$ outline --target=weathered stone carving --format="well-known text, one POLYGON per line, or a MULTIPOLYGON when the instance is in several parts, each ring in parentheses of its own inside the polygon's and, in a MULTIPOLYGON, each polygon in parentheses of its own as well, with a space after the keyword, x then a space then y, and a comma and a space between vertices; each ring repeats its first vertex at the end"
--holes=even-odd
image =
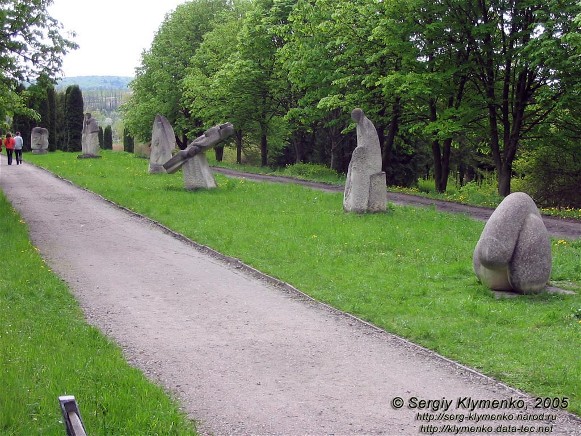
POLYGON ((187 148, 180 151, 169 160, 163 166, 168 173, 173 173, 183 166, 184 175, 185 189, 192 190, 203 188, 210 189, 217 186, 213 175, 208 163, 205 152, 229 137, 234 133, 234 126, 230 123, 225 123, 213 127, 207 130, 199 137, 189 144, 187 148))
POLYGON ((31 132, 31 148, 33 154, 43 154, 48 153, 48 149, 49 143, 48 139, 49 135, 49 131, 45 128, 39 127, 34 127, 31 132))
POLYGON ((381 171, 382 163, 381 149, 376 129, 372 122, 367 118, 361 109, 357 108, 352 111, 352 117, 357 123, 357 146, 353 152, 349 166, 344 193, 343 207, 346 212, 355 212, 360 213, 385 211, 387 202, 386 181, 386 173, 381 171))
POLYGON ((499 205, 488 220, 477 244, 473 256, 473 265, 476 275, 483 284, 494 290, 501 291, 512 291, 522 293, 532 293, 542 291, 547 284, 550 277, 552 262, 550 238, 539 212, 533 200, 526 193, 518 192, 509 195, 499 205))
POLYGON ((96 119, 92 117, 91 113, 86 113, 84 119, 81 144, 82 146, 82 154, 77 157, 82 158, 95 158, 100 157, 99 154, 100 150, 98 132, 99 134, 99 127, 96 119))
POLYGON ((176 141, 174 131, 168 120, 163 116, 158 114, 155 118, 153 126, 150 158, 149 165, 149 173, 165 173, 166 171, 163 165, 166 162, 172 157, 172 152, 176 147, 176 141))

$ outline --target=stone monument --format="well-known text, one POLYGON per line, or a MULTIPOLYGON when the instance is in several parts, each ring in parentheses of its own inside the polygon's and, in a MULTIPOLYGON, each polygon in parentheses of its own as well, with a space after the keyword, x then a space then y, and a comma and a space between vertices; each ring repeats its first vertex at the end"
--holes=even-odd
POLYGON ((163 165, 166 162, 172 157, 172 152, 176 147, 176 141, 174 132, 168 120, 163 116, 158 114, 155 118, 153 126, 151 148, 149 166, 149 173, 165 173, 166 171, 163 165))
POLYGON ((533 293, 541 291, 546 287, 550 277, 552 263, 551 246, 549 236, 535 203, 526 193, 516 192, 506 197, 495 210, 487 222, 474 251, 473 258, 473 266, 478 279, 489 288, 498 291, 511 291, 521 293, 533 293))
POLYGON ((357 123, 357 146, 353 152, 348 169, 347 178, 344 193, 343 207, 346 212, 364 213, 369 212, 381 212, 386 210, 387 201, 386 180, 386 174, 382 170, 382 160, 380 143, 376 129, 372 122, 367 118, 361 109, 357 108, 352 111, 352 117, 357 123))
POLYGON ((99 142, 99 127, 96 119, 92 117, 91 113, 86 113, 84 118, 82 134, 82 154, 76 157, 81 158, 100 158, 99 153, 100 149, 99 142))
POLYGON ((180 151, 163 165, 163 166, 168 173, 174 173, 183 166, 185 188, 189 190, 193 190, 202 188, 211 189, 217 186, 213 175, 208 163, 205 152, 214 147, 221 142, 231 136, 234 132, 234 126, 230 123, 226 123, 212 127, 207 130, 200 136, 188 145, 186 149, 180 151))
POLYGON ((38 127, 34 127, 31 132, 31 148, 33 154, 44 154, 48 153, 49 141, 48 143, 49 132, 46 128, 38 127))

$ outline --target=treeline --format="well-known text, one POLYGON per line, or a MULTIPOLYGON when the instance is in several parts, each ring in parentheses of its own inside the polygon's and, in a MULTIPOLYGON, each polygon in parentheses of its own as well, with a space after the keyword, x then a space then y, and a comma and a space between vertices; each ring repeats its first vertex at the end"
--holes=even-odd
MULTIPOLYGON (((81 144, 84 115, 89 105, 84 100, 83 93, 78 85, 70 85, 63 91, 58 92, 50 81, 41 80, 27 88, 22 86, 17 90, 25 107, 37 113, 36 118, 25 115, 14 115, 12 122, 12 130, 21 132, 24 142, 24 150, 31 150, 31 132, 34 127, 45 127, 49 132, 49 151, 60 150, 70 152, 80 152, 82 148, 81 144)), ((99 126, 99 137, 100 147, 104 149, 113 149, 113 135, 111 123, 104 127, 99 126)), ((124 142, 130 141, 128 147, 132 151, 132 139, 125 135, 124 142)))
POLYGON ((143 53, 130 100, 123 108, 125 125, 142 141, 150 140, 152 121, 158 112, 171 121, 181 146, 213 124, 230 120, 237 129, 234 141, 239 162, 246 150, 257 149, 261 165, 283 165, 296 162, 316 162, 345 172, 355 143, 350 111, 359 106, 377 126, 388 184, 411 186, 421 177, 434 177, 436 190, 444 192, 452 174, 462 181, 472 180, 485 171, 495 171, 500 195, 508 195, 514 178, 542 203, 581 206, 580 110, 580 7, 576 0, 439 0, 435 1, 415 0, 195 0, 178 6, 162 23, 149 50, 143 53))

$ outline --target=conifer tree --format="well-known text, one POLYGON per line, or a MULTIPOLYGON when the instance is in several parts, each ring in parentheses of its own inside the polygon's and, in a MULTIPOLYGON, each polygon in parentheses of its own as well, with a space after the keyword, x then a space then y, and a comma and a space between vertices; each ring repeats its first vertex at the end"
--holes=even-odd
POLYGON ((65 112, 66 149, 66 151, 77 152, 82 150, 81 142, 84 117, 84 106, 82 93, 78 85, 73 85, 68 87, 66 91, 65 112))
POLYGON ((133 137, 129 134, 128 128, 124 128, 123 137, 123 141, 124 151, 131 153, 135 152, 134 151, 134 141, 133 137))
POLYGON ((112 129, 111 125, 107 125, 104 130, 104 144, 103 148, 108 150, 112 150, 113 141, 112 136, 112 129))

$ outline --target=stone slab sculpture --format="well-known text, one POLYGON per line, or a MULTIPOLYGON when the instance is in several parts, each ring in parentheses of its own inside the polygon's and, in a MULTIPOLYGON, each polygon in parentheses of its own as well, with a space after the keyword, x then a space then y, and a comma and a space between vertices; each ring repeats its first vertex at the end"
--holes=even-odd
POLYGON ((166 171, 163 164, 172 158, 172 152, 176 147, 176 141, 174 131, 168 120, 164 116, 157 114, 153 123, 151 148, 148 173, 152 174, 159 173, 165 173, 166 171))
POLYGON ((543 290, 549 281, 552 264, 551 246, 548 233, 537 207, 532 198, 525 193, 517 192, 509 195, 501 202, 488 220, 477 244, 473 256, 473 267, 479 281, 494 291, 510 291, 520 293, 535 293, 543 290))
POLYGON ((212 172, 209 166, 205 153, 212 148, 229 137, 234 133, 234 126, 230 123, 225 123, 210 128, 188 145, 186 149, 182 150, 177 153, 163 165, 167 173, 174 173, 178 170, 183 167, 185 188, 189 190, 203 189, 211 189, 217 186, 212 172))
POLYGON ((99 142, 99 128, 97 120, 92 117, 91 113, 86 113, 84 118, 81 143, 82 147, 82 154, 76 157, 81 158, 100 158, 99 153, 100 149, 99 142))
POLYGON ((31 148, 33 154, 44 154, 48 153, 48 149, 49 143, 48 139, 49 137, 49 132, 46 128, 38 127, 34 127, 31 132, 31 148))
POLYGON ((353 152, 348 169, 347 178, 344 193, 343 207, 346 212, 366 213, 371 212, 381 212, 386 210, 387 203, 386 176, 382 170, 382 159, 379 138, 375 126, 365 115, 361 109, 357 108, 352 111, 352 119, 357 122, 357 146, 353 152))

